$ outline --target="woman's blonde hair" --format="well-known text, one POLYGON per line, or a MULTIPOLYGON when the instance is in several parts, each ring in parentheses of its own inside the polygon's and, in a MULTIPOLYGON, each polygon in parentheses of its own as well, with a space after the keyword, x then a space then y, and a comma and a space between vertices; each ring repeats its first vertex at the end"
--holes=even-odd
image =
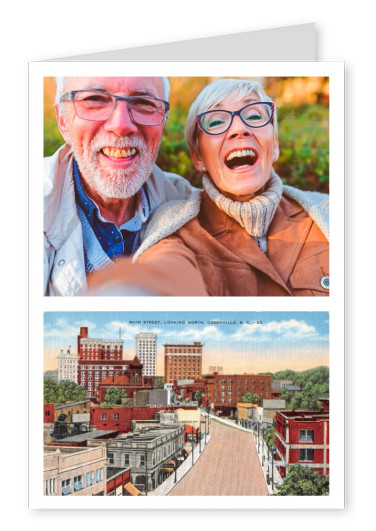
MULTIPOLYGON (((191 106, 188 114, 185 129, 185 136, 188 147, 198 153, 198 127, 196 123, 196 116, 211 109, 229 96, 233 97, 234 101, 238 101, 251 94, 255 94, 260 101, 274 102, 264 91, 261 84, 257 81, 251 80, 227 79, 220 79, 211 83, 204 88, 197 97, 191 106)), ((275 137, 278 133, 277 122, 277 114, 275 108, 272 124, 275 131, 275 137)))

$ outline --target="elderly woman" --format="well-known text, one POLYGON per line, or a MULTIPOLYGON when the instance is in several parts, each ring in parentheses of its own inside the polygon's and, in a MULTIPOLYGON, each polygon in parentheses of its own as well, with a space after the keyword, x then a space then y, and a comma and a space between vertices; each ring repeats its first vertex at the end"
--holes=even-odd
POLYGON ((163 295, 260 296, 326 296, 329 292, 328 196, 317 192, 304 192, 284 185, 272 167, 279 155, 277 115, 274 103, 257 81, 222 79, 207 85, 192 105, 186 122, 186 138, 195 168, 203 174, 203 193, 195 199, 188 202, 175 202, 162 205, 155 213, 144 234, 143 242, 134 258, 138 265, 126 266, 121 276, 149 292, 163 295))

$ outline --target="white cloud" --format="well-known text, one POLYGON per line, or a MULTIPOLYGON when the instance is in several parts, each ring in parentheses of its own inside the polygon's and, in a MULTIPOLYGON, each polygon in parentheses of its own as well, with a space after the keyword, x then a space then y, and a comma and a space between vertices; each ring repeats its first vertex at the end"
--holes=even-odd
POLYGON ((306 323, 305 321, 301 320, 290 319, 289 321, 271 321, 267 323, 259 325, 257 324, 244 324, 240 326, 236 332, 229 337, 230 340, 237 341, 242 341, 247 340, 260 342, 261 341, 273 341, 277 339, 281 340, 306 339, 319 339, 319 334, 315 327, 306 323))

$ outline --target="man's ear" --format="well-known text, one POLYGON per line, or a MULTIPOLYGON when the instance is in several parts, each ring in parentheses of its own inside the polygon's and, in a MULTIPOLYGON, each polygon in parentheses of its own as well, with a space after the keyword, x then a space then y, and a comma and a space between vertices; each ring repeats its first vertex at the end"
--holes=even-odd
POLYGON ((60 132, 66 143, 70 145, 71 141, 70 140, 70 136, 68 127, 66 123, 65 112, 60 109, 60 105, 59 104, 55 104, 55 110, 57 122, 58 127, 60 132))
POLYGON ((202 167, 206 165, 205 164, 200 154, 195 150, 191 147, 190 149, 190 153, 192 160, 193 163, 197 171, 202 172, 202 167))

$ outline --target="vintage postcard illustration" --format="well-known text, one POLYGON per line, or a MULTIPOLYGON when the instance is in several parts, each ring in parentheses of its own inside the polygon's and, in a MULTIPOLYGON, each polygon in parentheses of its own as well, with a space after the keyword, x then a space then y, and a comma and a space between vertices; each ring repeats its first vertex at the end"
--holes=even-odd
POLYGON ((91 496, 328 496, 330 491, 330 471, 329 314, 324 312, 47 312, 45 316, 44 388, 44 447, 43 482, 44 496, 82 497, 91 496))

